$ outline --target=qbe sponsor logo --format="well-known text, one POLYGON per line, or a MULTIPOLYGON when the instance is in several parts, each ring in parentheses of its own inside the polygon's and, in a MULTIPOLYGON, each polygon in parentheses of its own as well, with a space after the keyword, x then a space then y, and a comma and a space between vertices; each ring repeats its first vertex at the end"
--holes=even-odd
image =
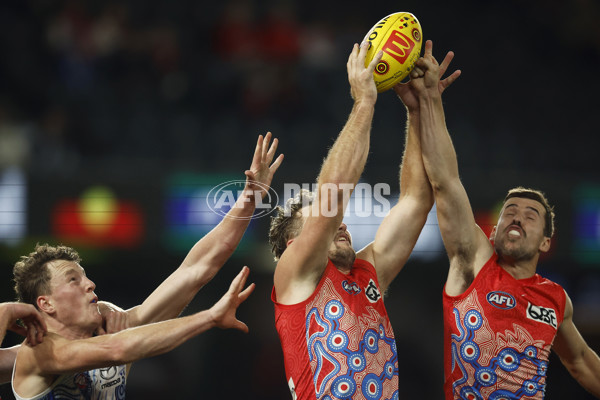
POLYGON ((528 318, 551 326, 556 329, 557 327, 557 321, 555 309, 537 306, 529 302, 526 313, 528 318))

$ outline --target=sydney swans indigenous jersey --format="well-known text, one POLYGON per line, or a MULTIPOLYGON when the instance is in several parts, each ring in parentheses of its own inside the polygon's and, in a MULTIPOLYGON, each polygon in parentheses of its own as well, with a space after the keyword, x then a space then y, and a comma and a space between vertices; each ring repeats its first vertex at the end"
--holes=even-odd
POLYGON ((563 289, 558 284, 543 278, 537 274, 529 278, 516 280, 498 264, 495 253, 478 274, 471 285, 463 294, 453 297, 444 292, 443 299, 445 353, 445 399, 487 399, 492 400, 527 399, 544 399, 546 374, 551 346, 564 316, 566 297, 563 289))
POLYGON ((396 346, 392 329, 379 288, 375 268, 367 261, 356 259, 350 274, 343 274, 329 261, 321 279, 314 292, 306 301, 293 305, 283 305, 276 302, 276 294, 273 288, 272 299, 275 304, 275 320, 283 350, 286 375, 293 399, 328 399, 398 399, 398 362, 396 346))
POLYGON ((51 387, 38 395, 26 399, 21 397, 13 390, 16 400, 52 400, 56 399, 67 400, 118 400, 125 399, 126 373, 126 365, 104 368, 73 374, 66 374, 62 375, 55 381, 51 387))

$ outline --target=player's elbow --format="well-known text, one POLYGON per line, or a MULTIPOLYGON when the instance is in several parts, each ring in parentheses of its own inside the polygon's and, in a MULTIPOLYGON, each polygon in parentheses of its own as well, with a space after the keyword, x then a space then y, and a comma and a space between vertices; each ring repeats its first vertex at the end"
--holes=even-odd
POLYGON ((586 350, 582 349, 576 356, 569 359, 561 358, 562 363, 572 376, 572 377, 578 381, 582 381, 589 372, 589 369, 585 361, 586 355, 586 350))
POLYGON ((424 218, 426 218, 432 207, 434 203, 434 198, 432 193, 429 195, 422 195, 419 193, 409 192, 404 195, 401 193, 398 203, 399 207, 410 210, 411 215, 416 217, 421 216, 424 218))
POLYGON ((440 193, 448 190, 457 183, 460 183, 460 179, 457 167, 443 167, 436 163, 426 162, 426 168, 428 179, 434 194, 436 196, 440 193))
POLYGON ((131 339, 118 334, 111 335, 106 335, 107 341, 99 345, 98 351, 102 356, 102 358, 107 365, 122 365, 134 361, 132 356, 137 344, 131 339))
POLYGON ((207 254, 200 260, 194 264, 179 268, 173 275, 176 277, 176 286, 180 294, 195 293, 199 290, 211 280, 225 263, 227 259, 226 257, 221 257, 215 252, 207 254))
POLYGON ((447 190, 448 186, 448 181, 442 177, 438 178, 440 179, 434 179, 430 178, 430 182, 434 196, 436 197, 443 193, 447 190))
POLYGON ((425 212, 429 212, 433 206, 435 200, 434 197, 434 193, 431 187, 429 185, 426 190, 424 190, 418 194, 418 197, 420 201, 421 207, 425 212))
POLYGON ((459 194, 464 191, 460 178, 456 175, 451 174, 447 173, 436 178, 430 180, 431 187, 433 192, 434 198, 438 201, 441 199, 448 199, 453 198, 459 194))
POLYGON ((97 349, 104 363, 114 365, 125 363, 126 356, 126 352, 124 347, 120 340, 113 339, 108 342, 109 343, 104 343, 97 349))

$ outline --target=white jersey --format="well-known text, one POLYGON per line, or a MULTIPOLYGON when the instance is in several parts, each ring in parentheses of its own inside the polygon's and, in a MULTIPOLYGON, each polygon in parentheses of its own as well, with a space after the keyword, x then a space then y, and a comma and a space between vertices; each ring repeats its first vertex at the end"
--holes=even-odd
MULTIPOLYGON (((24 398, 20 396, 15 392, 14 387, 11 383, 16 400, 106 400, 118 400, 125 399, 126 375, 126 365, 111 367, 92 370, 80 373, 61 375, 53 384, 53 385, 41 393, 31 398, 24 398)), ((14 380, 14 368, 13 370, 13 382, 14 380)))

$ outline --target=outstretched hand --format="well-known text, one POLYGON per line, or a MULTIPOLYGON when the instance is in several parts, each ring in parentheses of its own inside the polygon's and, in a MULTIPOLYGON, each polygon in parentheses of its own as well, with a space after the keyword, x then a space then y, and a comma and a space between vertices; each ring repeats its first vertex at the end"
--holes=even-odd
POLYGON ((369 46, 369 42, 365 41, 361 45, 355 44, 347 62, 347 69, 349 82, 351 86, 351 95, 355 102, 368 101, 375 102, 377 98, 377 90, 373 76, 374 69, 383 56, 383 52, 379 51, 373 58, 365 69, 365 61, 369 46))
POLYGON ((255 287, 254 283, 250 284, 245 290, 244 288, 249 272, 249 268, 245 266, 237 276, 233 280, 227 293, 209 310, 213 320, 219 328, 224 329, 235 328, 247 333, 249 330, 247 325, 237 319, 236 314, 237 309, 241 303, 245 301, 253 291, 255 287))
POLYGON ((273 177, 275 173, 283 161, 284 155, 280 154, 274 162, 272 162, 278 146, 278 139, 274 138, 270 148, 269 146, 272 136, 271 132, 268 132, 265 137, 259 135, 250 169, 245 171, 246 179, 246 189, 255 192, 260 192, 263 198, 267 193, 273 177))
POLYGON ((41 314, 33 305, 29 304, 14 302, 7 303, 3 303, 2 307, 6 313, 7 323, 6 329, 10 330, 18 334, 26 337, 26 344, 34 346, 42 342, 47 330, 46 324, 41 314), (21 320, 23 324, 19 324, 17 320, 21 320))
POLYGON ((433 91, 437 90, 437 94, 442 94, 444 90, 452 84, 461 74, 460 70, 455 71, 445 79, 441 80, 454 56, 453 52, 449 51, 440 65, 432 54, 433 44, 431 40, 427 40, 425 46, 425 51, 423 56, 417 60, 416 67, 411 74, 411 78, 415 78, 415 84, 418 90, 428 90, 433 91), (421 81, 417 78, 423 78, 421 81))
POLYGON ((410 75, 410 81, 405 83, 399 83, 393 89, 410 111, 416 110, 418 106, 418 95, 424 90, 437 88, 437 94, 441 95, 461 74, 460 70, 455 71, 445 79, 441 79, 445 74, 450 64, 454 57, 452 50, 448 52, 440 65, 432 54, 432 49, 433 45, 431 40, 427 40, 425 44, 424 56, 418 59, 414 68, 410 75))

